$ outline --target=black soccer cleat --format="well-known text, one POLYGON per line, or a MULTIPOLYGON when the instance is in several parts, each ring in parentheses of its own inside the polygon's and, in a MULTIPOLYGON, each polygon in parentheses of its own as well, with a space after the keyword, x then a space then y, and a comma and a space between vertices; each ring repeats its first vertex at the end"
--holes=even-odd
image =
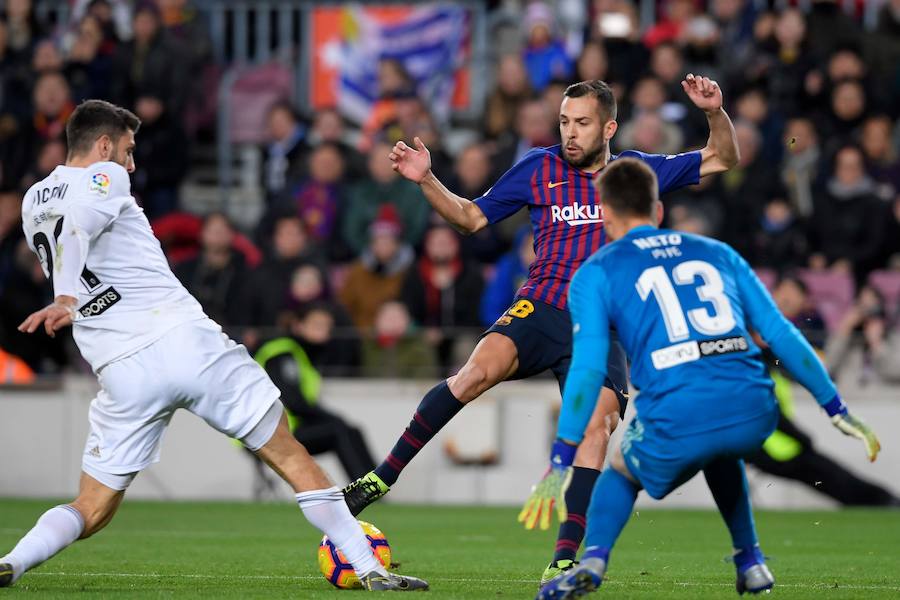
POLYGON ((373 571, 361 578, 362 587, 368 591, 427 591, 430 585, 425 581, 421 579, 409 576, 398 575, 393 573, 387 573, 387 575, 381 575, 377 571, 373 571))
POLYGON ((14 574, 12 565, 8 563, 0 563, 0 588, 8 587, 12 585, 13 581, 14 574))
POLYGON ((365 508, 379 499, 389 491, 389 487, 373 471, 358 479, 347 486, 342 490, 346 503, 351 513, 354 517, 358 516, 365 508))

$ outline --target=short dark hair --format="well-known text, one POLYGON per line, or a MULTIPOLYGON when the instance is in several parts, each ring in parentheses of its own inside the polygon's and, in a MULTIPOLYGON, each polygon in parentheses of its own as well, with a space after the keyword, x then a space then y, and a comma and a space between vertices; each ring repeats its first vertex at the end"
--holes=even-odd
POLYGON ((567 87, 564 93, 564 97, 575 98, 589 96, 594 97, 599 103, 602 115, 608 120, 612 120, 616 119, 617 113, 617 105, 614 93, 607 83, 601 80, 588 80, 576 83, 567 87))
POLYGON ((66 133, 69 156, 77 156, 89 153, 96 140, 106 134, 115 143, 123 135, 129 131, 136 133, 141 125, 141 120, 131 111, 102 100, 93 99, 82 102, 71 115, 66 126, 66 133))
POLYGON ((658 184, 656 175, 650 167, 642 161, 634 158, 623 158, 614 161, 604 168, 595 184, 602 203, 615 211, 617 215, 625 217, 650 217, 653 213, 655 204, 658 200, 658 184))

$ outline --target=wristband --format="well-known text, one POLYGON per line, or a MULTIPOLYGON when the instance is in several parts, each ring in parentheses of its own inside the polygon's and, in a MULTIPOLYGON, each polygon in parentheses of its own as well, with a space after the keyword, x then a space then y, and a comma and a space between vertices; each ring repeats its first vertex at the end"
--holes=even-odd
POLYGON ((837 415, 846 415, 848 412, 847 406, 843 402, 840 395, 836 395, 833 399, 823 406, 824 411, 825 410, 829 417, 833 417, 837 415))
POLYGON ((577 450, 577 446, 566 443, 559 439, 557 439, 554 443, 551 450, 551 462, 554 467, 567 467, 571 465, 574 459, 575 454, 577 450))

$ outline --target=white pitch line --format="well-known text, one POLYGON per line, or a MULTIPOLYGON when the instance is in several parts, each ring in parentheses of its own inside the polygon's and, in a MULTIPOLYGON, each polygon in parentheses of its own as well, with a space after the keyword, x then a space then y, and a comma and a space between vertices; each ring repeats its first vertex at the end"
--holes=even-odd
MULTIPOLYGON (((100 577, 131 578, 213 579, 218 580, 228 579, 235 580, 278 580, 282 581, 301 580, 317 580, 322 577, 313 575, 301 576, 274 575, 196 574, 127 573, 76 573, 54 572, 34 572, 27 576, 100 577)), ((779 588, 830 590, 871 590, 900 591, 900 586, 888 585, 877 585, 816 583, 807 585, 801 584, 775 584, 779 588)), ((639 580, 628 580, 615 579, 605 581, 603 585, 663 587, 671 586, 684 587, 707 587, 716 588, 723 587, 732 588, 734 583, 694 582, 655 582, 639 580)), ((496 579, 468 578, 429 578, 429 581, 456 583, 535 583, 534 579, 496 579)))

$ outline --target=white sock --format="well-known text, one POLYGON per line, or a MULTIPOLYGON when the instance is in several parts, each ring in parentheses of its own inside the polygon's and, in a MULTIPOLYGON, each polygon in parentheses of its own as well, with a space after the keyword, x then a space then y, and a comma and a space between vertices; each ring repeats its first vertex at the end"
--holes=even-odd
POLYGON ((81 514, 74 508, 68 505, 59 505, 45 512, 39 519, 34 527, 24 536, 10 553, 0 559, 0 563, 5 562, 10 563, 13 567, 13 581, 17 580, 27 571, 41 564, 77 540, 84 530, 84 523, 81 514))
POLYGON ((317 490, 296 494, 297 501, 306 518, 327 536, 344 555, 352 565, 357 575, 361 577, 373 571, 386 575, 386 571, 375 557, 367 538, 358 522, 349 511, 342 493, 337 486, 327 489, 317 490))

